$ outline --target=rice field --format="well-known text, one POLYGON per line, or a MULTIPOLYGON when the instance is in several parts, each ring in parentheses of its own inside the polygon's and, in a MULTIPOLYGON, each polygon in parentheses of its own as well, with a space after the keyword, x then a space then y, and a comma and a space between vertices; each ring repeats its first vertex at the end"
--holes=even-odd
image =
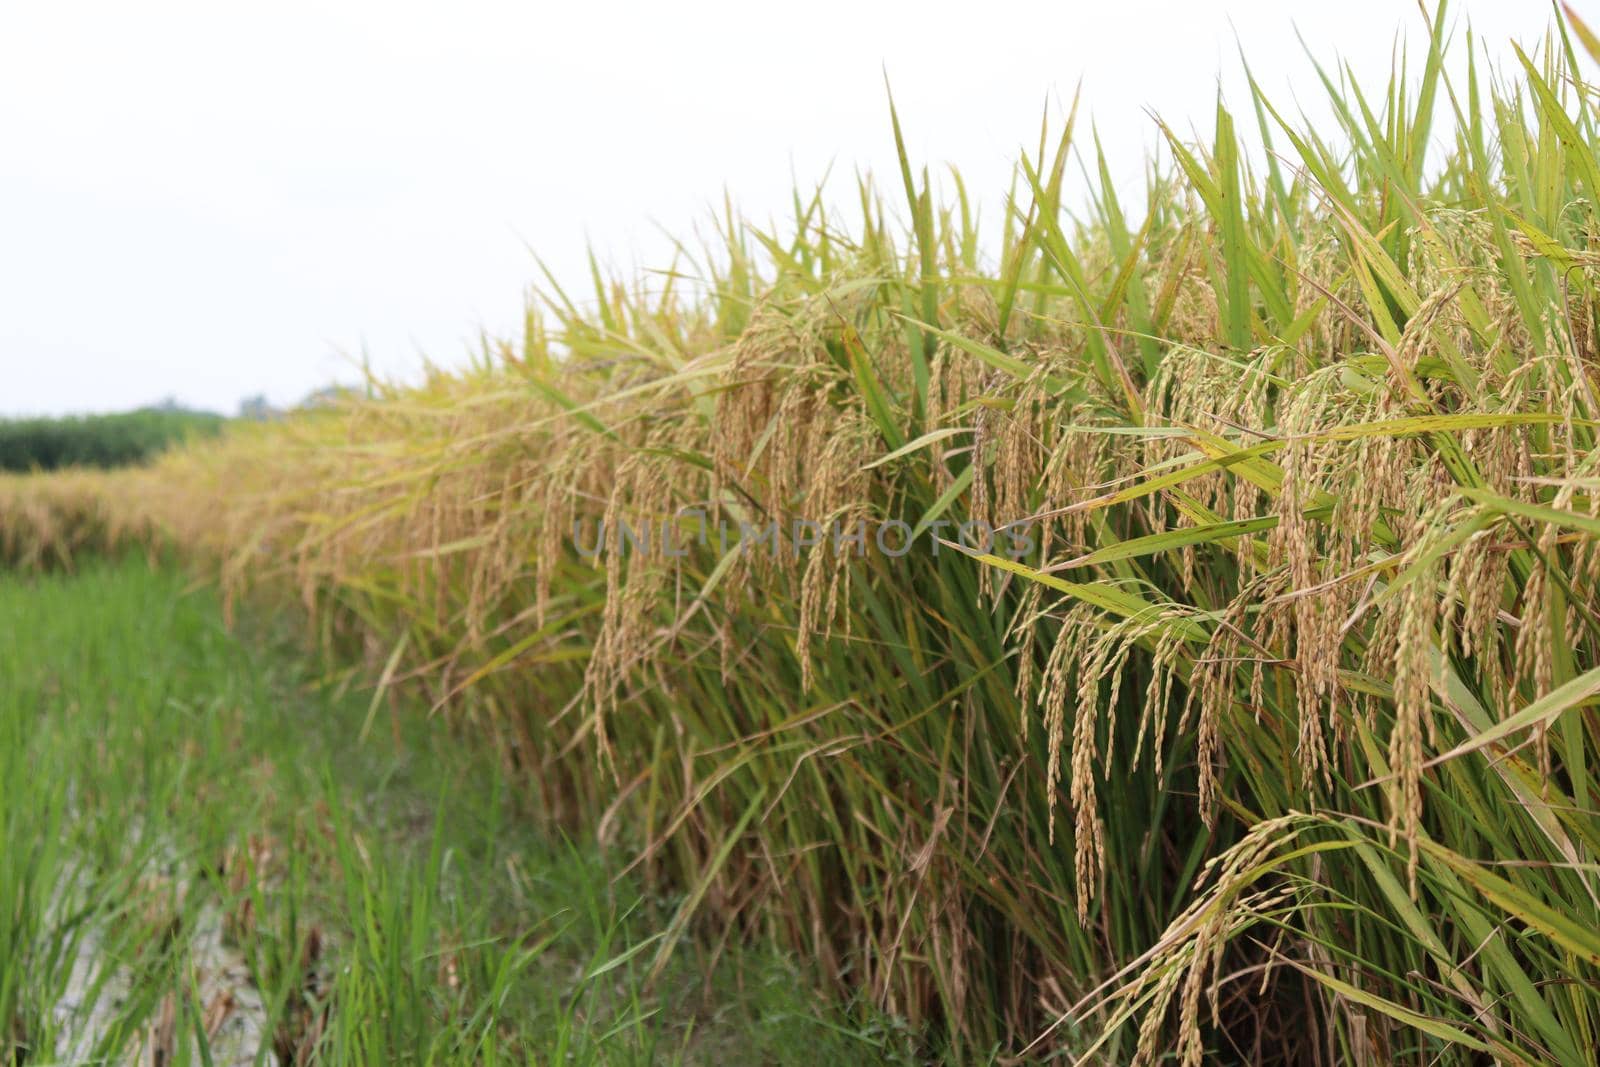
POLYGON ((998 232, 980 229, 958 175, 939 186, 906 155, 883 187, 861 180, 858 211, 843 218, 821 190, 800 191, 782 228, 724 219, 719 241, 632 285, 601 276, 580 296, 548 279, 522 334, 413 386, 375 382, 331 407, 193 445, 136 471, 0 482, 0 542, 9 561, 77 557, 30 515, 81 490, 104 525, 182 555, 217 583, 230 618, 292 601, 317 655, 365 680, 370 706, 428 708, 491 753, 531 799, 520 819, 630 856, 630 875, 676 896, 638 962, 654 976, 701 942, 782 946, 861 1024, 898 1019, 924 1059, 1129 1063, 1592 1064, 1600 1041, 1600 802, 1589 761, 1600 756, 1600 337, 1596 331, 1600 172, 1592 67, 1600 42, 1571 18, 1509 71, 1486 70, 1469 38, 1447 43, 1442 5, 1389 85, 1357 85, 1321 69, 1338 127, 1312 129, 1257 89, 1197 144, 1170 130, 1141 201, 1112 186, 1092 135, 1069 112, 1020 159, 998 232), (1067 173, 1101 175, 1086 204, 1063 199, 1067 173))

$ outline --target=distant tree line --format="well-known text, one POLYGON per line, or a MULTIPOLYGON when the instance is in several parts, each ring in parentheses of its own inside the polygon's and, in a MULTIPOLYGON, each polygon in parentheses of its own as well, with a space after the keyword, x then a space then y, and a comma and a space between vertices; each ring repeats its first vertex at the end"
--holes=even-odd
POLYGON ((45 418, 0 419, 0 471, 51 470, 67 466, 115 467, 142 463, 174 444, 195 436, 215 436, 226 420, 219 415, 167 406, 114 414, 45 418))

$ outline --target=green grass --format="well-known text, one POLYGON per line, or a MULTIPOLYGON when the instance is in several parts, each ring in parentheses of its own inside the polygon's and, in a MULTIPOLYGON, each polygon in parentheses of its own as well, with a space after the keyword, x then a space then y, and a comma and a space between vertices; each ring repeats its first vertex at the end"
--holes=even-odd
POLYGON ((74 577, 0 578, 0 1063, 50 1063, 62 1027, 53 1014, 82 945, 94 944, 92 959, 127 982, 92 1051, 120 1063, 134 1047, 165 1046, 179 1062, 207 1062, 193 1042, 171 1038, 203 1030, 194 937, 218 913, 268 1007, 270 1044, 316 1063, 797 1063, 890 1061, 907 1055, 908 1037, 880 1016, 853 1022, 810 995, 812 976, 774 953, 690 936, 652 983, 649 966, 676 901, 643 897, 606 852, 533 833, 529 803, 483 746, 457 740, 438 718, 316 683, 282 626, 247 624, 248 640, 225 631, 212 593, 186 587, 177 573, 135 561, 94 563, 74 577))

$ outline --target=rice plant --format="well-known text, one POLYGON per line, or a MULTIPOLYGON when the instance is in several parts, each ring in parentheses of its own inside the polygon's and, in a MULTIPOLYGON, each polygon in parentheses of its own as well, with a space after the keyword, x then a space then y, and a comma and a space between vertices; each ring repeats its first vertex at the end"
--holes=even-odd
POLYGON ((1600 823, 1589 761, 1600 754, 1600 541, 1595 92, 1574 49, 1600 50, 1575 19, 1501 75, 1449 37, 1444 6, 1428 17, 1420 65, 1372 88, 1320 68, 1338 128, 1309 129, 1255 87, 1238 115, 1220 102, 1210 143, 1168 140, 1143 204, 1128 204, 1071 115, 1020 159, 993 261, 957 177, 948 202, 903 150, 888 198, 866 178, 848 221, 818 191, 799 194, 783 229, 724 219, 719 238, 645 285, 597 278, 583 299, 549 281, 521 337, 488 349, 474 365, 184 450, 147 471, 114 476, 122 508, 217 569, 226 592, 293 590, 330 658, 362 657, 379 689, 414 689, 492 743, 541 796, 545 819, 631 846, 641 873, 684 894, 652 957, 661 968, 689 928, 776 938, 952 1056, 1058 1054, 1088 1062, 1591 1063, 1600 1027, 1600 823), (1063 201, 1064 174, 1077 162, 1103 177, 1081 211, 1063 201), (1241 114, 1268 150, 1257 155, 1238 131, 1241 114), (1453 76, 1446 47, 1468 52, 1453 76))

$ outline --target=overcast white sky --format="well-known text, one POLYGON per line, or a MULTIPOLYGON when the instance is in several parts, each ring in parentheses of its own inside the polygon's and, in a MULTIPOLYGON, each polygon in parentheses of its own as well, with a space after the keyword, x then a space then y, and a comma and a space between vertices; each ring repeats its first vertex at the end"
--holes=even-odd
MULTIPOLYGON (((986 193, 992 222, 1019 144, 1035 140, 1045 99, 1069 99, 1077 80, 1119 175, 1133 182, 1155 137, 1145 109, 1209 133, 1219 73, 1229 101, 1245 106, 1234 45, 1237 33, 1260 81, 1284 103, 1318 101, 1321 92, 1295 38, 1295 26, 1321 58, 1340 56, 1374 82, 1384 77, 1397 31, 1422 39, 1417 7, 1406 0, 1152 0, 958 3, 855 0, 711 3, 282 2, 267 4, 7 0, 0 8, 0 414, 118 410, 170 397, 231 413, 242 396, 261 393, 282 404, 350 373, 349 355, 363 351, 387 375, 413 375, 423 359, 456 363, 479 332, 514 334, 538 250, 565 284, 586 286, 585 247, 625 274, 669 260, 663 230, 687 236, 728 188, 749 218, 784 213, 794 178, 810 184, 832 163, 840 202, 849 202, 855 167, 895 177, 882 71, 887 68, 913 153, 929 164, 957 163, 972 190, 986 193)), ((1511 38, 1536 45, 1551 17, 1548 6, 1520 0, 1468 0, 1452 7, 1502 57, 1511 38)), ((1598 0, 1577 0, 1578 11, 1600 22, 1598 0)))

